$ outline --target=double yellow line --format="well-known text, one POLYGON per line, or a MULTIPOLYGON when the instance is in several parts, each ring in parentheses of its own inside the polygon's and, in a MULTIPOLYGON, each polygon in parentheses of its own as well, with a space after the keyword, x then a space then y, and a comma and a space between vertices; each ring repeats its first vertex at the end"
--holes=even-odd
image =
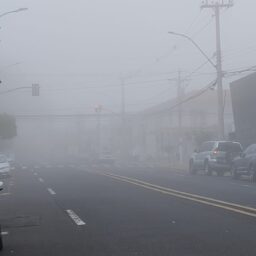
POLYGON ((157 185, 140 180, 123 176, 117 175, 112 173, 102 172, 97 172, 98 174, 103 175, 116 180, 131 184, 164 194, 169 195, 191 201, 210 206, 219 208, 241 214, 253 217, 256 217, 256 208, 249 207, 237 204, 219 200, 212 198, 207 197, 194 194, 180 191, 165 187, 157 185))

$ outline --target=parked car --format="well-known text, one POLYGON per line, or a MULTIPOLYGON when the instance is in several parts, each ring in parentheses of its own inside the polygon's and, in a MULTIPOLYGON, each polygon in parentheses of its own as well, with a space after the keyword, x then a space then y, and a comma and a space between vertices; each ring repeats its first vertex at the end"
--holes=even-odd
POLYGON ((3 175, 5 176, 9 176, 10 174, 10 163, 9 163, 7 158, 4 154, 0 154, 0 175, 3 176, 3 175))
POLYGON ((196 174, 197 171, 204 171, 206 175, 211 175, 214 170, 219 176, 223 176, 225 172, 229 172, 231 169, 233 159, 241 154, 242 150, 241 144, 237 142, 225 141, 207 141, 202 144, 199 149, 194 152, 191 157, 189 163, 189 170, 191 174, 196 174))
POLYGON ((251 177, 253 182, 256 182, 256 144, 253 144, 246 148, 246 150, 242 152, 241 153, 240 155, 233 159, 232 167, 232 171, 231 171, 233 179, 239 179, 241 175, 246 175, 251 177))

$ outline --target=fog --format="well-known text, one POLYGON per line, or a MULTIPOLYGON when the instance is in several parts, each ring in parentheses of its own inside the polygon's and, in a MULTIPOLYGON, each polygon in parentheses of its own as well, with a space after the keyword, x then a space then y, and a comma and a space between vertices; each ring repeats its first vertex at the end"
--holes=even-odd
MULTIPOLYGON (((64 131, 69 131, 69 126, 75 124, 78 114, 89 130, 84 129, 81 133, 90 138, 94 132, 95 137, 98 128, 96 106, 102 106, 101 114, 109 116, 108 125, 100 132, 104 134, 105 129, 112 131, 109 141, 114 140, 116 130, 122 130, 122 118, 115 116, 121 113, 126 114, 126 132, 132 133, 141 126, 135 122, 144 118, 139 115, 166 103, 172 106, 177 96, 177 79, 179 71, 184 80, 184 93, 190 94, 203 87, 216 78, 216 71, 188 40, 168 34, 168 30, 183 33, 193 38, 214 62, 216 49, 215 36, 215 18, 211 9, 200 9, 201 1, 153 1, 139 0, 121 1, 116 0, 106 1, 90 1, 78 0, 74 1, 46 0, 42 1, 26 0, 3 1, 2 13, 24 7, 28 8, 26 12, 14 13, 1 18, 0 70, 2 91, 25 86, 30 86, 35 83, 40 85, 40 97, 32 97, 30 88, 2 95, 0 105, 2 112, 17 116, 17 128, 18 136, 14 139, 21 149, 29 140, 33 149, 37 148, 32 138, 47 136, 52 143, 63 132, 62 141, 73 139, 64 131), (42 125, 38 124, 34 126, 24 116, 32 116, 48 115, 70 115, 66 124, 43 128, 48 118, 41 118, 42 125), (122 84, 124 89, 122 96, 122 84)), ((256 22, 254 13, 255 1, 235 1, 235 5, 231 8, 221 10, 221 36, 224 71, 240 70, 254 65, 255 42, 256 36, 249 28, 256 22)), ((227 107, 226 134, 234 131, 231 103, 227 107)), ((239 76, 233 77, 224 78, 224 88, 228 90, 230 82, 239 78, 239 76)), ((145 155, 154 154, 147 151, 152 143, 150 138, 144 146, 145 155)), ((142 150, 137 146, 130 146, 130 154, 142 150)), ((207 110, 217 117, 217 106, 207 110)), ((151 120, 153 125, 145 123, 147 129, 152 129, 156 122, 151 120)), ((74 128, 74 137, 78 137, 77 130, 83 128, 74 128)), ((194 144, 186 150, 189 156, 194 144)), ((174 147, 178 142, 174 142, 165 147, 174 147)), ((214 126, 217 120, 209 121, 214 126)), ((114 151, 119 152, 120 148, 116 147, 114 151)), ((161 131, 158 126, 155 131, 161 131)), ((157 152, 159 148, 151 149, 157 152)), ((188 121, 184 120, 185 127, 188 121)))
POLYGON ((0 14, 0 255, 25 256, 189 256, 256 256, 256 199, 256 32, 256 0, 2 0, 0 14))

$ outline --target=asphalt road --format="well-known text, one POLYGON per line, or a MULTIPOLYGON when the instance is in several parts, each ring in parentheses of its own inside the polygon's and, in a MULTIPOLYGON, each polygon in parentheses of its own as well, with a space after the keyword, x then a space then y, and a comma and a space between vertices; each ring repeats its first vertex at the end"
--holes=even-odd
POLYGON ((5 248, 1 255, 36 256, 67 255, 71 256, 100 255, 108 256, 157 255, 165 256, 174 255, 190 256, 205 255, 256 256, 256 185, 252 184, 247 181, 234 181, 227 177, 208 177, 200 175, 192 176, 175 170, 167 171, 156 170, 152 168, 130 168, 59 166, 45 166, 40 168, 20 168, 13 171, 13 177, 5 181, 5 189, 0 196, 0 222, 2 226, 5 248))

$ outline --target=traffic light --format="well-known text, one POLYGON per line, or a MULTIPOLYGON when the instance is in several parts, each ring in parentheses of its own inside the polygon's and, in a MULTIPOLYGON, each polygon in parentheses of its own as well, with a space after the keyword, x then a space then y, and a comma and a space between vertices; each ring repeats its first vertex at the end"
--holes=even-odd
POLYGON ((40 94, 40 88, 39 84, 32 84, 32 96, 39 96, 40 94))

